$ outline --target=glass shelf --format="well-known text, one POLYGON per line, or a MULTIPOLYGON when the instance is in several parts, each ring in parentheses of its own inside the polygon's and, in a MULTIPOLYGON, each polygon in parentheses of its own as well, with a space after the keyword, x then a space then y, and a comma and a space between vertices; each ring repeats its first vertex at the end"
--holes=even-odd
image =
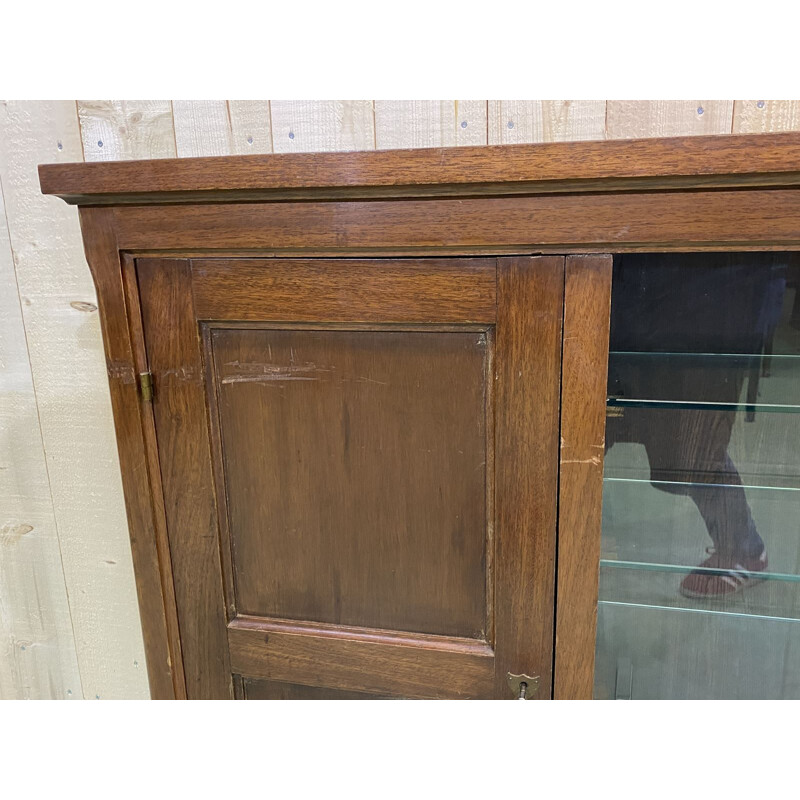
POLYGON ((703 408, 734 410, 786 411, 796 413, 800 408, 800 353, 770 355, 616 351, 609 354, 609 405, 621 407, 637 403, 653 403, 668 404, 659 407, 703 408), (621 393, 625 389, 636 392, 631 397, 621 393))
POLYGON ((800 698, 800 418, 800 334, 797 293, 800 282, 800 257, 783 253, 630 254, 615 258, 612 286, 610 355, 608 379, 595 691, 597 697, 642 698, 800 698), (760 571, 762 550, 769 565, 760 571))
POLYGON ((607 402, 607 407, 614 408, 664 409, 677 410, 695 410, 741 412, 774 413, 800 413, 800 405, 753 403, 730 403, 707 401, 683 401, 618 398, 608 397, 607 402))
POLYGON ((598 608, 598 629, 594 696, 599 699, 800 699, 800 624, 795 618, 731 613, 709 613, 703 610, 653 605, 649 606, 601 601, 598 608))
POLYGON ((744 485, 780 488, 800 488, 800 420, 797 415, 799 407, 756 407, 754 412, 743 405, 701 408, 699 404, 637 401, 616 403, 607 409, 606 438, 610 449, 607 454, 604 477, 644 480, 663 485, 666 492, 670 484, 734 484, 741 481, 744 485))

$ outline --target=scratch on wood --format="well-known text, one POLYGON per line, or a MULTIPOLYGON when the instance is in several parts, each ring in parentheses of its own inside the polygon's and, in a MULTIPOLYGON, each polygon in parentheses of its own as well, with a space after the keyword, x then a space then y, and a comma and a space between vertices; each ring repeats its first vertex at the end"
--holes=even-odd
MULTIPOLYGON (((316 381, 323 380, 337 370, 335 366, 321 366, 309 361, 299 364, 294 361, 296 357, 292 349, 289 365, 257 362, 242 362, 236 361, 226 362, 224 366, 234 370, 222 377, 221 383, 225 385, 239 383, 261 383, 295 381, 316 381)), ((357 383, 367 383, 388 386, 388 382, 379 380, 368 376, 361 376, 353 378, 342 375, 337 379, 341 382, 353 381, 357 383)))
POLYGON ((294 352, 292 349, 290 365, 281 365, 269 363, 251 362, 242 363, 238 361, 226 362, 225 366, 234 368, 237 372, 222 377, 222 384, 291 380, 310 381, 319 380, 319 374, 334 372, 335 367, 321 367, 312 362, 301 364, 294 364, 294 352))
POLYGON ((245 383, 256 383, 272 381, 315 381, 320 379, 317 377, 286 374, 263 374, 259 375, 231 375, 227 376, 222 379, 222 384, 245 383))
POLYGON ((192 381, 196 379, 196 373, 194 368, 184 366, 179 368, 165 370, 160 373, 160 377, 165 378, 174 377, 182 381, 192 381))
POLYGON ((356 379, 356 382, 361 383, 371 383, 384 386, 389 386, 389 382, 381 381, 364 376, 363 376, 356 379))
POLYGON ((110 380, 119 380, 125 384, 136 384, 136 379, 133 367, 130 363, 121 361, 113 361, 109 360, 107 363, 107 373, 110 380))
POLYGON ((602 459, 598 454, 587 459, 568 459, 562 458, 560 462, 562 464, 572 464, 577 463, 582 464, 586 464, 590 463, 596 466, 600 466, 602 459))

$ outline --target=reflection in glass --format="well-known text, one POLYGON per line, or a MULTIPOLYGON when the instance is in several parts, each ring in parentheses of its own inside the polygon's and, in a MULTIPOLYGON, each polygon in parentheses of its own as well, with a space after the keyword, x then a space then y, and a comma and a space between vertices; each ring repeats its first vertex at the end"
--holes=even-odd
POLYGON ((626 254, 615 259, 613 277, 600 596, 595 693, 596 697, 693 698, 800 697, 800 316, 797 299, 798 258, 790 253, 626 254))

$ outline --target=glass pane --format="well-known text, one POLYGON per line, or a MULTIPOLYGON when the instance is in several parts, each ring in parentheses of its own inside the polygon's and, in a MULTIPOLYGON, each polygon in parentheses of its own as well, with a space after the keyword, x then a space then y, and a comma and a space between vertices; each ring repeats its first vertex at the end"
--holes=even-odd
POLYGON ((800 302, 798 298, 799 258, 793 253, 682 254, 628 254, 615 259, 613 278, 595 696, 601 698, 800 698, 800 302))

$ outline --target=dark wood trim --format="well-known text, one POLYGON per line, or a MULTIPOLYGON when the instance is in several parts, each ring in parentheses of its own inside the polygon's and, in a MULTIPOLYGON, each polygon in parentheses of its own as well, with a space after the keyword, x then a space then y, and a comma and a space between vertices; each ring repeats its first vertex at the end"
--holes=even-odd
POLYGON ((146 432, 150 412, 140 401, 136 377, 143 368, 140 354, 134 355, 135 315, 127 305, 125 284, 113 223, 113 212, 109 209, 85 208, 79 212, 86 254, 97 291, 111 397, 134 566, 151 695, 155 699, 171 699, 184 697, 180 642, 171 588, 172 582, 168 554, 159 538, 159 530, 151 491, 152 481, 157 480, 157 461, 148 445, 146 432))
POLYGON ((557 560, 556 633, 554 699, 591 699, 593 687, 601 529, 602 490, 611 285, 613 257, 609 255, 571 256, 566 259, 561 398, 561 428, 557 560))
POLYGON ((495 697, 507 696, 506 673, 540 675, 539 700, 551 697, 553 630, 553 615, 541 613, 553 604, 556 518, 561 343, 565 259, 559 256, 498 258, 498 309, 496 334, 495 441, 496 496, 495 555, 495 634, 496 652, 495 697))
POLYGON ((320 322, 481 323, 494 324, 496 313, 496 280, 494 259, 347 260, 253 259, 198 259, 192 261, 195 309, 199 319, 248 321, 287 320, 294 322, 320 322))
POLYGON ((76 204, 265 201, 290 197, 403 196, 470 194, 485 195, 563 191, 609 191, 742 185, 797 185, 800 181, 800 133, 758 134, 556 143, 337 153, 312 153, 42 165, 39 172, 42 191, 76 204))
POLYGON ((416 698, 449 698, 492 697, 494 655, 485 643, 467 643, 460 649, 451 637, 449 647, 420 647, 418 637, 407 640, 395 635, 371 638, 332 635, 322 627, 298 629, 275 622, 253 626, 234 620, 229 627, 228 634, 232 669, 237 673, 257 678, 333 688, 416 698))
POLYGON ((621 252, 627 249, 658 248, 667 242, 671 247, 800 244, 800 189, 740 191, 544 196, 466 199, 324 202, 151 207, 141 206, 114 208, 120 249, 137 250, 315 250, 344 255, 362 250, 404 250, 411 256, 415 250, 437 250, 443 255, 468 254, 474 250, 532 252, 545 247, 571 252, 577 247, 603 252, 621 252))

